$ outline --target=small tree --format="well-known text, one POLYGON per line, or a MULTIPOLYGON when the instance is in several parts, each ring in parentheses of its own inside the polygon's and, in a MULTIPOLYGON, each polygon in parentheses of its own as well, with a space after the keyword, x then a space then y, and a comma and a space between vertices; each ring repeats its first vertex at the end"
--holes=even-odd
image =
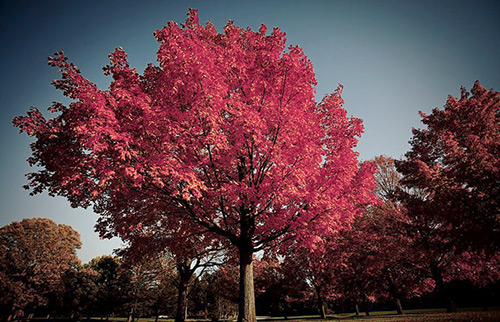
POLYGON ((299 47, 285 48, 285 34, 276 27, 269 36, 263 24, 257 32, 237 27, 230 21, 220 35, 211 23, 199 25, 197 10, 190 10, 185 24, 180 26, 172 22, 154 34, 160 45, 157 66, 149 65, 142 76, 129 66, 125 52, 120 47, 110 55, 111 64, 103 69, 114 78, 109 90, 100 90, 59 52, 49 59, 49 63, 62 71, 62 79, 53 83, 67 96, 75 100, 67 107, 56 102, 50 109, 58 115, 47 121, 37 109, 30 110, 27 117, 15 118, 14 123, 22 131, 36 137, 30 164, 39 166, 41 170, 29 175, 31 191, 36 194, 47 188, 50 194, 66 196, 73 206, 93 207, 101 216, 99 228, 104 236, 125 234, 145 221, 156 222, 160 231, 167 224, 156 216, 173 217, 182 223, 179 234, 201 226, 238 248, 240 267, 240 290, 239 321, 255 321, 252 256, 256 252, 293 237, 305 244, 313 242, 317 234, 336 229, 351 218, 369 199, 372 182, 370 167, 358 168, 357 155, 353 150, 362 131, 361 120, 347 117, 341 96, 342 87, 316 104, 314 95, 316 82, 312 65, 299 47))
POLYGON ((62 295, 63 289, 62 276, 66 270, 80 263, 75 251, 81 246, 80 235, 68 225, 58 224, 47 218, 31 218, 9 224, 0 228, 0 304, 3 312, 7 314, 9 320, 16 314, 20 314, 26 309, 47 308, 50 300, 62 295))

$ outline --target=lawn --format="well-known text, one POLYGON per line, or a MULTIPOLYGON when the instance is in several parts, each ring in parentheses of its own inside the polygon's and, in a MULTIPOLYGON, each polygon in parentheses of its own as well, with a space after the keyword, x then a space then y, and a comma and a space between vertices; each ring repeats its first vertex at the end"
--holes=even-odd
MULTIPOLYGON (((330 314, 327 321, 358 322, 473 322, 477 321, 486 322, 496 322, 500 321, 500 307, 490 311, 481 311, 477 308, 471 308, 455 313, 446 313, 444 309, 429 309, 407 310, 404 315, 400 316, 394 311, 376 311, 370 312, 370 316, 367 316, 363 313, 357 317, 352 313, 330 314)), ((294 316, 287 318, 293 322, 316 322, 323 321, 317 316, 294 316)), ((285 321, 283 317, 268 317, 262 321, 271 321, 281 320, 285 321)), ((124 322, 127 318, 114 317, 109 320, 113 322, 124 322)), ((140 318, 138 322, 154 322, 155 318, 140 318)), ((158 322, 173 322, 173 319, 159 319, 158 322)), ((188 322, 201 321, 209 322, 207 320, 202 320, 188 319, 188 322)), ((226 322, 232 322, 236 320, 222 320, 226 322)), ((95 318, 91 320, 96 322, 100 320, 95 318)))

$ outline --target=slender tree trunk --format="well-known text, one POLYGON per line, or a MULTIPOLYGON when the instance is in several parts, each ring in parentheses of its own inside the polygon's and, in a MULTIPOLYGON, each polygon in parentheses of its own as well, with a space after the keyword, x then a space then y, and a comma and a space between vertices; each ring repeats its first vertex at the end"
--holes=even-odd
POLYGON ((448 291, 447 298, 447 312, 452 313, 457 312, 457 307, 451 295, 448 291))
POLYGON ((256 322, 255 301, 254 291, 253 268, 252 258, 253 252, 252 247, 239 246, 240 258, 240 265, 239 288, 239 309, 238 322, 256 322))
POLYGON ((319 299, 318 304, 321 319, 326 319, 326 309, 324 301, 321 299, 319 299))
POLYGON ((395 301, 397 314, 399 315, 403 315, 404 314, 400 299, 398 298, 396 298, 395 301))
POLYGON ((284 319, 287 320, 288 320, 288 303, 285 301, 287 300, 283 301, 283 311, 284 319))
POLYGON ((155 316, 155 322, 158 322, 159 316, 159 314, 158 309, 155 316))
POLYGON ((365 312, 366 316, 370 316, 370 313, 371 305, 369 301, 366 302, 365 312))
POLYGON ((359 304, 357 302, 355 305, 355 312, 356 316, 359 316, 360 314, 359 304))
POLYGON ((438 266, 439 265, 433 265, 431 268, 433 279, 435 280, 437 289, 440 293, 446 300, 446 308, 447 312, 457 312, 457 308, 452 295, 451 295, 449 290, 445 287, 444 282, 442 275, 441 270, 438 266))

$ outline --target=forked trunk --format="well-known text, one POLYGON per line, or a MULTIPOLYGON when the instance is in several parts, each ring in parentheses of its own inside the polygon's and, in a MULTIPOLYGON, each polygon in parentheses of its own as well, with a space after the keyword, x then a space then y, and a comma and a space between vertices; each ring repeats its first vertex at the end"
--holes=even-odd
POLYGON ((253 269, 252 257, 253 253, 252 251, 244 248, 245 247, 240 247, 240 265, 239 288, 239 309, 238 322, 256 322, 255 301, 254 292, 253 269))
POLYGON ((398 315, 402 315, 404 314, 402 306, 399 298, 396 298, 395 302, 396 306, 397 313, 398 315))

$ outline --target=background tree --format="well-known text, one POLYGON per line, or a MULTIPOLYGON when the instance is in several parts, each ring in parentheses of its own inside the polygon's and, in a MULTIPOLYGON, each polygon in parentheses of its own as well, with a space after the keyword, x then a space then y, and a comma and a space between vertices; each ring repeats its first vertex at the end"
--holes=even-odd
POLYGON ((20 314, 25 310, 31 311, 47 307, 51 299, 55 299, 62 294, 63 287, 61 278, 66 270, 80 263, 75 251, 81 246, 80 235, 69 226, 56 223, 49 219, 43 218, 31 218, 9 224, 0 228, 0 304, 4 313, 8 316, 8 321, 15 314, 20 314))
POLYGON ((272 316, 284 316, 286 320, 296 305, 310 299, 310 287, 307 283, 305 278, 297 273, 292 267, 286 265, 286 260, 280 261, 273 256, 267 256, 255 261, 255 276, 256 298, 257 305, 259 315, 272 316))
POLYGON ((186 320, 188 311, 188 297, 193 288, 193 284, 197 281, 196 274, 201 275, 206 268, 218 265, 222 262, 224 254, 222 245, 216 235, 211 234, 204 229, 197 230, 192 228, 188 235, 182 227, 183 221, 178 221, 158 227, 157 222, 151 221, 151 217, 164 223, 175 218, 171 216, 164 217, 159 214, 147 217, 140 225, 120 235, 129 246, 119 251, 131 265, 143 265, 149 262, 160 264, 168 257, 175 265, 175 273, 170 275, 170 283, 177 288, 177 302, 175 318, 176 322, 182 322, 186 320))
POLYGON ((303 287, 303 292, 309 292, 308 298, 316 304, 317 311, 322 319, 326 319, 327 307, 328 302, 337 299, 340 295, 340 291, 338 286, 339 272, 343 269, 342 254, 344 251, 339 245, 338 234, 333 234, 317 241, 313 247, 307 248, 294 246, 289 247, 283 261, 284 270, 290 272, 286 275, 295 275, 294 282, 303 287), (303 280, 302 284, 297 279, 303 280))
POLYGON ((425 197, 421 200, 427 210, 434 212, 434 216, 442 218, 451 224, 454 232, 452 237, 456 237, 455 242, 464 243, 475 248, 479 246, 493 250, 498 249, 500 225, 500 143, 500 92, 485 89, 477 80, 470 93, 462 87, 460 98, 449 97, 443 109, 434 108, 430 115, 420 112, 425 129, 413 129, 413 137, 410 142, 412 147, 403 160, 397 163, 398 170, 404 175, 403 182, 407 187, 425 192, 425 197))
POLYGON ((237 291, 238 283, 238 266, 230 261, 216 269, 210 272, 206 272, 201 278, 200 284, 205 301, 206 313, 207 318, 213 321, 217 321, 234 317, 238 311, 238 295, 237 291))
POLYGON ((62 308, 59 308, 60 313, 65 314, 68 316, 74 315, 81 316, 85 314, 92 314, 97 305, 97 301, 99 297, 98 279, 99 277, 99 273, 87 265, 79 265, 66 271, 63 276, 64 292, 62 308))
POLYGON ((397 168, 402 174, 402 184, 407 187, 406 193, 402 193, 400 198, 412 220, 410 230, 426 252, 426 263, 430 276, 434 279, 437 289, 447 298, 448 310, 455 310, 452 292, 447 285, 452 280, 458 278, 474 279, 474 272, 464 259, 474 257, 479 261, 486 260, 485 253, 493 257, 498 250, 500 214, 499 192, 500 140, 500 96, 498 92, 484 89, 477 81, 469 94, 463 87, 460 99, 450 96, 442 110, 435 108, 429 116, 421 112, 422 121, 428 128, 413 130, 412 149, 405 155, 405 159, 396 163, 397 168), (457 265, 462 267, 459 275, 455 274, 457 265))
POLYGON ((111 64, 103 69, 114 78, 109 90, 100 90, 59 52, 49 59, 49 63, 62 71, 62 79, 54 82, 55 86, 74 101, 67 107, 57 102, 49 109, 58 115, 47 121, 37 109, 30 110, 27 117, 16 117, 14 123, 23 131, 36 138, 30 163, 42 169, 29 175, 31 191, 36 193, 46 189, 53 195, 66 196, 73 206, 93 207, 101 216, 99 229, 103 235, 122 234, 137 225, 135 218, 159 213, 177 217, 184 222, 183 229, 189 230, 196 225, 219 235, 238 249, 240 258, 240 290, 239 321, 255 321, 252 254, 289 238, 296 238, 307 245, 319 233, 336 229, 358 212, 360 207, 369 202, 372 182, 370 167, 358 168, 357 155, 353 150, 362 131, 361 120, 347 117, 341 96, 341 87, 317 104, 314 97, 316 82, 312 65, 299 47, 285 48, 285 34, 277 28, 268 36, 264 25, 257 32, 237 27, 230 21, 220 35, 211 23, 200 26, 196 10, 190 10, 185 23, 181 27, 172 22, 154 34, 160 45, 157 66, 149 65, 142 76, 129 67, 125 53, 120 47, 110 55, 111 64))

